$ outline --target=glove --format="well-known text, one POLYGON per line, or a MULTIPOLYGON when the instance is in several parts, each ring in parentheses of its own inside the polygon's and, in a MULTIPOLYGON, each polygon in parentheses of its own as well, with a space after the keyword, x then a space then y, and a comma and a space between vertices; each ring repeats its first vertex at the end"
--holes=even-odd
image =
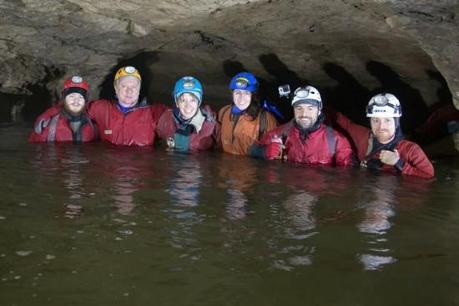
POLYGON ((282 147, 283 147, 282 143, 277 142, 273 142, 265 146, 265 151, 264 149, 265 158, 269 160, 276 159, 280 159, 282 155, 282 147))

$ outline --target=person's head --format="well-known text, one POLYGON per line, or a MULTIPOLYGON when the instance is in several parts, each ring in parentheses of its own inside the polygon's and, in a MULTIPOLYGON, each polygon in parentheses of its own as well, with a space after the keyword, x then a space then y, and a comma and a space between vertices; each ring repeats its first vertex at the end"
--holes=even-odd
POLYGON ((395 96, 389 93, 382 93, 371 98, 366 109, 366 115, 370 120, 371 129, 374 136, 380 143, 385 144, 390 142, 395 138, 397 129, 399 129, 399 119, 402 115, 400 102, 395 96))
POLYGON ((127 66, 119 69, 115 75, 114 82, 114 87, 119 103, 124 107, 131 107, 136 105, 139 99, 140 90, 141 86, 141 78, 140 74, 136 68, 131 66, 127 66))
POLYGON ((250 105, 254 103, 254 99, 256 94, 258 90, 258 81, 252 73, 248 72, 242 72, 235 75, 232 79, 230 83, 229 88, 232 92, 233 98, 233 103, 239 110, 244 111, 248 109, 250 105))
POLYGON ((64 82, 62 93, 62 97, 64 109, 71 115, 78 115, 84 110, 88 97, 89 85, 87 81, 83 80, 83 78, 79 76, 73 76, 64 82))
POLYGON ((179 109, 180 115, 183 119, 187 120, 193 117, 196 113, 198 109, 202 102, 203 92, 203 88, 200 81, 193 77, 189 76, 185 76, 178 80, 175 84, 173 94, 176 106, 179 109))
POLYGON ((305 87, 300 87, 295 90, 293 99, 292 100, 292 105, 294 112, 294 119, 298 126, 305 130, 309 129, 315 125, 322 111, 322 101, 321 96, 318 90, 310 85, 305 87))

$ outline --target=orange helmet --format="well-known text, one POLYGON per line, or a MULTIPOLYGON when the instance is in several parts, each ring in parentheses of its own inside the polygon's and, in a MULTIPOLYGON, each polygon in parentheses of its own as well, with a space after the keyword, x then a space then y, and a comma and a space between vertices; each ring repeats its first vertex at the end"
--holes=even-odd
POLYGON ((127 66, 119 69, 116 73, 114 79, 114 81, 116 81, 121 78, 125 76, 132 76, 136 78, 140 81, 141 81, 141 77, 139 72, 135 67, 131 66, 127 66))

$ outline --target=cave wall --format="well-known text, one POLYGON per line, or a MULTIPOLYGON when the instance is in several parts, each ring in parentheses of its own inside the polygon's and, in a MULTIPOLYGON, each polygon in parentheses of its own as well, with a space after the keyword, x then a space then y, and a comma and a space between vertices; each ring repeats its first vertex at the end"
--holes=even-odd
POLYGON ((306 82, 319 86, 328 101, 357 120, 362 119, 363 107, 373 92, 380 90, 392 91, 401 98, 405 113, 405 124, 409 129, 418 125, 426 118, 432 105, 453 103, 459 108, 459 79, 457 69, 459 49, 457 18, 459 6, 457 1, 391 0, 279 1, 271 0, 198 0, 194 1, 102 0, 96 2, 87 0, 1 0, 0 47, 0 93, 11 95, 30 96, 24 108, 31 115, 43 109, 58 97, 63 77, 79 73, 91 81, 93 98, 109 94, 113 73, 120 65, 133 63, 144 73, 144 92, 151 100, 170 103, 170 93, 176 78, 186 74, 195 75, 205 83, 205 101, 217 106, 228 103, 229 95, 227 85, 231 76, 242 69, 252 70, 260 78, 265 92, 271 99, 275 99, 275 88, 286 81, 294 86, 306 82))

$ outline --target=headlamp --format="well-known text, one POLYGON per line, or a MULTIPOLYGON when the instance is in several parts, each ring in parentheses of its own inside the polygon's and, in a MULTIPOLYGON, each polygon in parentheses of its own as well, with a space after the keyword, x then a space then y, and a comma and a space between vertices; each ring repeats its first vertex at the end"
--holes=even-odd
POLYGON ((71 79, 72 82, 78 84, 78 83, 82 83, 83 81, 82 77, 78 76, 73 76, 71 79))
POLYGON ((236 80, 236 84, 237 88, 242 89, 246 89, 248 87, 249 83, 249 81, 245 78, 239 78, 236 80))

